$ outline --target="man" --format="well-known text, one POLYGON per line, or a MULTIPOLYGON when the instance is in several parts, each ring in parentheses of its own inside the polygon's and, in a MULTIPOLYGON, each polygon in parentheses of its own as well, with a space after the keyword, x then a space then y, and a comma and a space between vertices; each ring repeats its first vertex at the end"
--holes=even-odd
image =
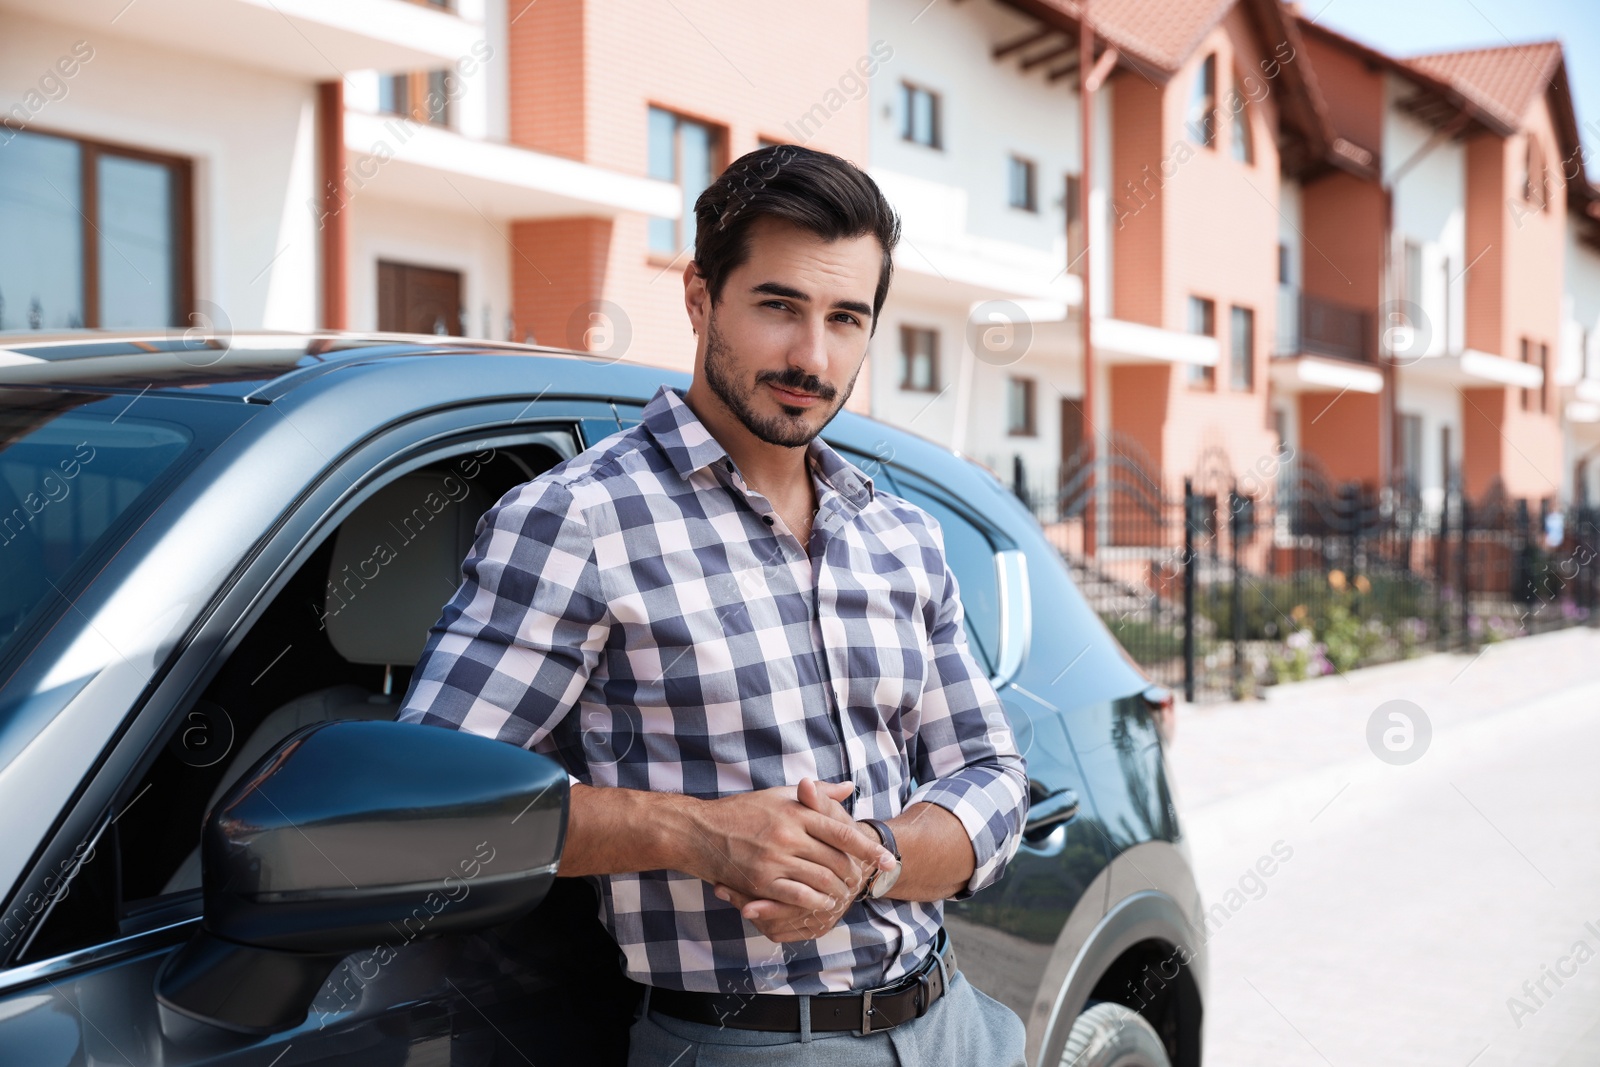
POLYGON ((1026 772, 995 693, 965 644, 962 607, 935 518, 877 487, 817 436, 850 396, 887 292, 900 223, 872 180, 846 160, 791 145, 746 154, 698 198, 695 258, 684 270, 685 305, 699 342, 689 390, 660 388, 640 423, 509 492, 481 518, 460 588, 432 629, 398 718, 481 733, 552 755, 572 777, 569 825, 559 875, 593 878, 628 975, 650 987, 630 1034, 630 1064, 690 1063, 684 1050, 715 1044, 728 1063, 1023 1064, 1022 1020, 966 982, 941 927, 943 899, 963 899, 997 879, 1016 849, 1027 804, 1026 772))

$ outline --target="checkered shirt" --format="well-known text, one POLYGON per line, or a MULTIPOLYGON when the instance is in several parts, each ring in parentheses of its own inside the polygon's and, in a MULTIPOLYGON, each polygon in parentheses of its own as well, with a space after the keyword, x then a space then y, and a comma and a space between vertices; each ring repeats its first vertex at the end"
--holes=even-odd
MULTIPOLYGON (((397 718, 495 737, 552 756, 576 782, 715 798, 814 779, 858 785, 846 806, 856 818, 889 818, 923 800, 954 812, 973 843, 976 871, 953 899, 964 899, 998 879, 1018 846, 1027 803, 1026 769, 994 689, 968 648, 956 579, 946 563, 939 523, 923 509, 874 487, 871 479, 816 437, 806 453, 820 502, 808 555, 766 497, 748 487, 731 459, 674 389, 662 385, 644 410, 642 421, 506 493, 479 520, 460 586, 432 628, 397 718)), ((853 903, 834 928, 814 940, 775 944, 702 881, 681 871, 653 870, 597 877, 601 920, 619 943, 629 977, 654 986, 703 991, 813 994, 879 986, 908 974, 924 959, 942 922, 942 904, 880 899, 853 903)))

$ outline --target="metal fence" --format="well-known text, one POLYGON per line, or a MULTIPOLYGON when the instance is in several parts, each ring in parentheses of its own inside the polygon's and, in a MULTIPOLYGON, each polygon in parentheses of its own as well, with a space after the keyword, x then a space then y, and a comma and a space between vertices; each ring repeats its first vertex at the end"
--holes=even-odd
POLYGON ((1107 448, 1092 467, 1070 462, 1046 479, 1013 478, 1013 487, 1063 554, 1084 593, 1133 658, 1158 682, 1183 690, 1189 701, 1244 697, 1265 686, 1443 650, 1473 650, 1486 643, 1579 624, 1600 624, 1600 509, 1508 497, 1495 486, 1473 498, 1454 485, 1430 494, 1332 483, 1312 463, 1281 454, 1238 474, 1212 456, 1183 478, 1164 480, 1126 443, 1107 448))

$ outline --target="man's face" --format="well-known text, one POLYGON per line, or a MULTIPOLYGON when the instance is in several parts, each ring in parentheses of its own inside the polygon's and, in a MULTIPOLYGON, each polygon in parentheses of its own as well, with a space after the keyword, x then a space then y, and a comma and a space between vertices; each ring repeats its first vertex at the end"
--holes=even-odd
POLYGON ((704 282, 691 263, 685 272, 686 300, 692 322, 703 339, 690 392, 696 395, 702 382, 712 398, 758 439, 773 445, 798 448, 809 443, 846 403, 864 360, 872 326, 872 302, 881 269, 882 248, 872 235, 829 242, 781 220, 762 218, 750 225, 748 260, 726 278, 720 300, 712 307, 704 282))

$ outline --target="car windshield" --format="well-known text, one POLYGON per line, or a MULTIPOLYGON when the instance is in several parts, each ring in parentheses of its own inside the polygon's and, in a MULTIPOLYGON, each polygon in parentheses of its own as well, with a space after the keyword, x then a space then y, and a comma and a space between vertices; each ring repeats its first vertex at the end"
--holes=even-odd
POLYGON ((4 664, 31 632, 74 596, 85 570, 108 557, 172 484, 181 459, 197 449, 194 429, 175 419, 156 417, 176 403, 213 408, 222 405, 143 398, 138 409, 130 411, 132 397, 38 390, 0 389, 0 664, 4 664))

